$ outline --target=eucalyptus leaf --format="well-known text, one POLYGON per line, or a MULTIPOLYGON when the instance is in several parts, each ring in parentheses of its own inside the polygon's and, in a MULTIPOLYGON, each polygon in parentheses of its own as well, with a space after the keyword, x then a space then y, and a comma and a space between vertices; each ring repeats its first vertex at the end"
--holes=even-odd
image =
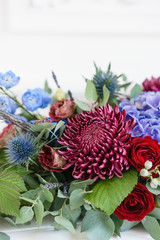
POLYGON ((87 194, 86 192, 81 189, 77 189, 73 191, 70 196, 70 201, 71 209, 75 209, 80 207, 81 206, 86 202, 84 202, 84 198, 87 194))
POLYGON ((141 85, 140 85, 136 83, 132 89, 131 90, 130 94, 130 98, 134 98, 135 97, 140 93, 142 92, 142 88, 141 85))
POLYGON ((160 208, 156 208, 147 215, 155 218, 159 220, 160 220, 160 208))
POLYGON ((100 107, 101 106, 107 105, 105 104, 107 103, 109 99, 110 93, 107 87, 104 85, 103 88, 103 99, 100 103, 100 107))
POLYGON ((69 189, 69 195, 73 190, 80 189, 84 189, 85 187, 94 183, 94 180, 93 179, 90 179, 82 181, 78 180, 72 181, 72 182, 69 189))
POLYGON ((139 224, 141 222, 139 221, 132 221, 124 220, 122 225, 121 228, 121 232, 122 232, 126 231, 139 224))
POLYGON ((64 217, 71 221, 73 225, 75 225, 81 213, 81 208, 73 209, 72 210, 70 205, 65 205, 62 209, 62 213, 63 217, 64 217))
POLYGON ((0 232, 0 240, 10 240, 10 238, 6 233, 0 232))
POLYGON ((51 193, 49 189, 44 188, 43 190, 43 194, 45 199, 46 200, 51 203, 52 201, 53 203, 54 198, 52 193, 51 193))
POLYGON ((91 109, 88 104, 87 104, 84 102, 76 100, 75 103, 77 104, 79 108, 85 111, 91 111, 91 109))
POLYGON ((85 91, 85 97, 86 97, 88 101, 96 101, 98 97, 98 95, 96 89, 96 88, 93 82, 89 80, 87 80, 87 83, 85 91))
POLYGON ((156 195, 159 195, 160 193, 160 187, 154 188, 151 187, 149 182, 147 182, 146 185, 147 189, 152 193, 156 195))
POLYGON ((34 213, 32 209, 32 207, 24 206, 20 209, 20 216, 16 218, 16 224, 23 224, 28 222, 32 220, 34 215, 34 213))
POLYGON ((34 206, 34 210, 37 223, 37 224, 39 228, 41 224, 43 219, 44 213, 44 207, 42 202, 38 199, 38 200, 34 206))
POLYGON ((141 221, 144 227, 149 234, 150 234, 153 239, 158 240, 160 239, 160 226, 158 222, 155 218, 150 216, 147 216, 141 221))
POLYGON ((115 225, 115 234, 119 236, 120 237, 121 236, 120 233, 121 227, 123 223, 123 220, 122 220, 117 216, 114 214, 113 215, 112 213, 111 218, 113 221, 115 225))
POLYGON ((134 187, 137 183, 138 179, 137 172, 134 170, 130 170, 123 173, 123 177, 121 178, 117 178, 119 177, 115 176, 111 179, 103 180, 99 181, 93 188, 93 192, 88 194, 85 198, 86 202, 88 203, 88 202, 94 205, 98 208, 105 212, 109 215, 113 213, 114 211, 133 189, 134 187))
POLYGON ((59 210, 57 211, 45 211, 44 213, 44 217, 50 215, 55 216, 59 215, 60 211, 59 210))
POLYGON ((65 199, 69 197, 67 196, 59 189, 58 188, 58 192, 57 196, 60 198, 64 198, 65 199))
POLYGON ((92 210, 87 212, 82 222, 81 226, 81 230, 83 233, 83 231, 87 232, 88 236, 90 240, 96 240, 98 239, 109 240, 113 234, 115 229, 114 223, 111 218, 104 213, 105 212, 98 211, 94 211, 92 210))
POLYGON ((73 233, 75 232, 74 226, 73 225, 69 220, 62 216, 56 216, 54 219, 56 223, 57 223, 62 226, 66 229, 73 233))

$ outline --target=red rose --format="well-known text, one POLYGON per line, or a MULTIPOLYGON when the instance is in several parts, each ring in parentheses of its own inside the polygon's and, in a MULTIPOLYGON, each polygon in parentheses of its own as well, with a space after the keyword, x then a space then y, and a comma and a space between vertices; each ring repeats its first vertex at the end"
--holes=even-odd
POLYGON ((141 220, 156 207, 155 206, 154 198, 151 192, 149 192, 147 188, 143 185, 139 183, 138 183, 131 192, 116 209, 114 212, 121 220, 125 220, 126 219, 130 221, 139 221, 141 220))
POLYGON ((133 139, 131 143, 131 145, 127 152, 128 152, 127 158, 132 165, 140 172, 145 166, 145 163, 147 160, 152 162, 152 167, 148 170, 151 170, 155 168, 156 166, 160 164, 160 146, 157 141, 148 136, 147 136, 143 138, 143 139, 139 137, 133 139))
POLYGON ((16 130, 16 126, 13 124, 8 124, 3 130, 1 134, 0 135, 0 148, 8 147, 7 146, 8 140, 15 136, 16 130))
POLYGON ((40 153, 39 154, 39 162, 40 162, 42 167, 47 170, 52 171, 61 172, 62 170, 61 168, 65 165, 66 161, 58 154, 58 152, 47 145, 44 145, 42 148, 40 153))
POLYGON ((52 108, 51 106, 49 115, 53 120, 58 121, 62 119, 66 119, 67 117, 71 117, 73 114, 75 110, 75 103, 72 101, 68 99, 64 99, 66 100, 55 102, 57 103, 53 103, 52 108))

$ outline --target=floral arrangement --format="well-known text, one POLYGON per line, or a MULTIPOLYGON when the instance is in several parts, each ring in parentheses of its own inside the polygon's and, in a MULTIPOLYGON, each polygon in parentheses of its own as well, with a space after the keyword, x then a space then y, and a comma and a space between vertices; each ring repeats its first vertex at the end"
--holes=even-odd
MULTIPOLYGON (((2 218, 15 226, 22 224, 30 224, 34 217, 39 227, 44 219, 49 215, 53 218, 51 223, 55 230, 66 229, 74 233, 79 220, 81 224, 81 230, 86 232, 90 240, 110 239, 114 234, 120 236, 122 231, 125 231, 141 223, 154 240, 159 240, 160 232, 160 122, 160 78, 146 79, 141 85, 135 84, 131 89, 130 94, 126 96, 126 90, 130 84, 124 74, 116 75, 111 71, 111 66, 109 65, 107 71, 103 71, 95 65, 96 72, 91 80, 86 79, 85 102, 74 99, 70 90, 66 94, 60 87, 54 72, 52 74, 57 90, 53 93, 46 80, 44 89, 39 88, 28 90, 22 95, 22 99, 20 102, 11 89, 21 81, 12 71, 0 74, 0 116, 7 125, 0 134, 0 213, 2 218), (48 109, 47 117, 42 114, 44 108, 48 109)), ((10 239, 7 235, 1 232, 0 239, 10 239)))

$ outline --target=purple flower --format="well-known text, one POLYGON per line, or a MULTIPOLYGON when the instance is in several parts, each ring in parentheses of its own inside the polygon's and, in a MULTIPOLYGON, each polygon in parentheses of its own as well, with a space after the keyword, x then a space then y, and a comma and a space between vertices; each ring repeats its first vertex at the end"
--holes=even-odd
POLYGON ((0 73, 0 85, 1 85, 7 89, 8 89, 18 84, 20 80, 20 77, 15 75, 12 71, 9 71, 5 73, 3 74, 4 73, 0 73))

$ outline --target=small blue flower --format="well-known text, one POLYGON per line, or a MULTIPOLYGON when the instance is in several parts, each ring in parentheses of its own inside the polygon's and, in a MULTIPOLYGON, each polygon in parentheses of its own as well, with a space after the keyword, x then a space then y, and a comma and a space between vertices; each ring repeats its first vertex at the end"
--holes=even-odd
POLYGON ((17 108, 17 106, 14 102, 13 100, 8 97, 0 96, 0 109, 7 113, 9 113, 14 114, 17 108))
POLYGON ((8 143, 8 149, 6 150, 8 161, 12 163, 17 165, 27 163, 31 157, 32 157, 36 150, 36 145, 34 141, 34 139, 31 135, 27 134, 21 134, 17 136, 12 138, 8 143))
POLYGON ((49 105, 52 101, 52 98, 50 97, 48 93, 46 93, 43 89, 39 88, 35 88, 34 90, 29 90, 23 94, 25 95, 22 96, 22 100, 26 108, 30 111, 34 111, 38 109, 39 108, 44 108, 48 106, 48 103, 49 105))
POLYGON ((8 89, 18 84, 20 80, 20 77, 15 75, 12 71, 9 71, 5 73, 3 74, 4 73, 0 73, 0 85, 1 85, 7 89, 8 89))

